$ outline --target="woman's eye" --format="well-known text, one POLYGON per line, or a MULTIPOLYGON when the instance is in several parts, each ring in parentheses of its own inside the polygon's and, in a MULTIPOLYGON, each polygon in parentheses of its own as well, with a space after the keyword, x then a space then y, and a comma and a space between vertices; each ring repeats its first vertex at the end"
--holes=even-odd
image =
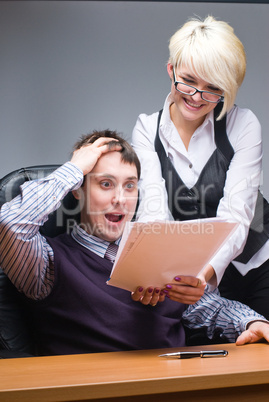
POLYGON ((189 84, 194 84, 194 81, 192 79, 182 78, 183 81, 189 84))
POLYGON ((208 90, 216 93, 221 92, 222 92, 219 88, 213 87, 208 87, 208 90))

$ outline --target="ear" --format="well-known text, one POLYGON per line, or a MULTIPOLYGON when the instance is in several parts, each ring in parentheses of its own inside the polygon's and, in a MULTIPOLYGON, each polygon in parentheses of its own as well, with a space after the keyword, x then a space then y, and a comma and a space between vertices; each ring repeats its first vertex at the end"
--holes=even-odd
POLYGON ((80 200, 81 198, 81 188, 80 188, 76 190, 71 191, 73 192, 72 193, 75 199, 80 200))
POLYGON ((167 66, 167 71, 169 76, 172 82, 173 80, 173 65, 170 63, 168 63, 167 66))

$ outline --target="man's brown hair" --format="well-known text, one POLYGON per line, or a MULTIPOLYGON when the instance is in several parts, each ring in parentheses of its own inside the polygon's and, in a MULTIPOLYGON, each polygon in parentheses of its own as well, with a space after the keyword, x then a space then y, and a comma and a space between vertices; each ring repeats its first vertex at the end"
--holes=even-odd
POLYGON ((134 164, 137 170, 138 180, 140 177, 141 171, 141 167, 140 162, 134 150, 130 144, 119 135, 116 131, 112 131, 107 129, 107 130, 100 131, 94 130, 92 133, 84 135, 76 142, 73 148, 74 151, 88 144, 94 143, 98 138, 105 137, 109 138, 113 138, 117 141, 112 141, 108 143, 109 147, 115 145, 115 142, 121 145, 122 150, 120 150, 122 161, 129 164, 134 164))

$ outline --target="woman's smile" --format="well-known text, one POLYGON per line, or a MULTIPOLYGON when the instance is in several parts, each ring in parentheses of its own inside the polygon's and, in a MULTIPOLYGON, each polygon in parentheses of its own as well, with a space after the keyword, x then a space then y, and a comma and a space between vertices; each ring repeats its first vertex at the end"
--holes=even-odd
POLYGON ((198 109, 202 108, 204 105, 202 104, 193 103, 192 101, 185 98, 183 98, 184 102, 189 106, 193 108, 198 109))

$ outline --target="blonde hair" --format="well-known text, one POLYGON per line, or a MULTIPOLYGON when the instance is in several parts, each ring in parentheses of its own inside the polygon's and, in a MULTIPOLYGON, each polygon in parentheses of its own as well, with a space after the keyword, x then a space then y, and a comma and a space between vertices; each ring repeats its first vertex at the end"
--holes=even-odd
POLYGON ((183 66, 189 69, 190 73, 216 86, 222 90, 224 94, 224 104, 218 120, 222 118, 224 114, 233 107, 238 90, 244 79, 246 70, 246 57, 243 44, 235 34, 233 28, 227 23, 223 21, 217 21, 213 16, 209 16, 203 21, 198 18, 189 19, 171 38, 169 44, 169 62, 176 68, 183 66))

